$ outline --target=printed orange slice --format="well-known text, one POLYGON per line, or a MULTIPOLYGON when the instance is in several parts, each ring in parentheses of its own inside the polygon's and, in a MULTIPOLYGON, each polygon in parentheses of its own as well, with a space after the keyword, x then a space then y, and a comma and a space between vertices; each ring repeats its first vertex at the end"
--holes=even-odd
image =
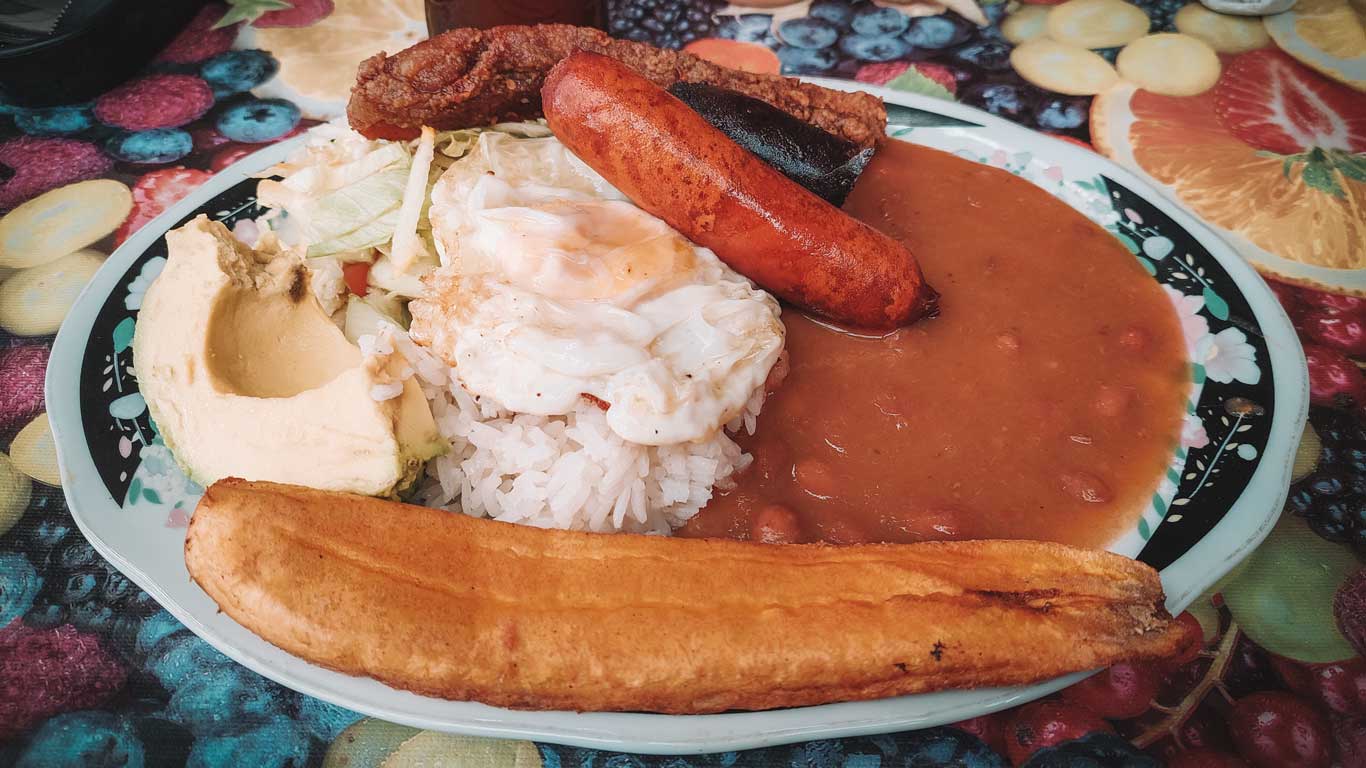
POLYGON ((1255 266, 1287 281, 1366 294, 1366 153, 1366 99, 1346 87, 1323 78, 1272 47, 1230 57, 1215 88, 1190 97, 1163 96, 1127 85, 1107 91, 1094 101, 1091 114, 1092 138, 1099 151, 1156 182, 1159 187, 1212 225, 1255 266))
POLYGON ((694 55, 717 64, 739 70, 759 74, 778 74, 781 66, 778 56, 769 48, 761 44, 720 38, 701 38, 693 41, 685 46, 683 50, 694 55))
POLYGON ((420 0, 336 0, 333 12, 310 26, 259 28, 243 24, 236 47, 260 48, 270 51, 280 62, 279 73, 256 91, 259 95, 289 99, 296 103, 308 118, 329 119, 343 113, 359 62, 379 52, 395 53, 426 37, 424 5, 420 0))
POLYGON ((1366 92, 1366 2, 1358 0, 1299 0, 1289 11, 1264 18, 1263 23, 1271 38, 1290 55, 1331 78, 1366 92))

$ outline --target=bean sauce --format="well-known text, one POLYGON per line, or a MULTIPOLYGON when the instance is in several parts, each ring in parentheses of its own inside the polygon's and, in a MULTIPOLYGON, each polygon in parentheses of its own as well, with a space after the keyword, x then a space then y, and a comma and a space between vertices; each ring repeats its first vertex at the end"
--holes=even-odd
POLYGON ((844 210, 905 243, 919 259, 929 281, 942 293, 941 315, 877 339, 848 334, 785 308, 790 372, 762 408, 756 435, 737 438, 756 461, 682 529, 680 535, 846 543, 964 538, 1027 538, 1101 547, 1131 527, 1156 488, 1178 439, 1189 378, 1184 340, 1168 297, 1115 238, 1041 189, 1009 173, 931 149, 889 140, 869 165, 844 210))

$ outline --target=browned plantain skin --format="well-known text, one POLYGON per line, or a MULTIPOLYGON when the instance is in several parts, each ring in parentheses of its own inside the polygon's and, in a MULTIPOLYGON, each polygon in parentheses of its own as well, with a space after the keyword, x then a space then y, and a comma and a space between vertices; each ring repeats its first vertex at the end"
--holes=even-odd
POLYGON ((779 76, 748 73, 722 67, 686 53, 613 38, 596 29, 554 24, 527 26, 502 26, 485 30, 460 28, 432 37, 390 57, 381 53, 361 63, 347 109, 351 127, 370 138, 405 139, 416 137, 424 124, 443 130, 484 125, 499 121, 535 118, 541 115, 540 89, 550 67, 576 50, 584 49, 613 57, 665 88, 677 81, 709 83, 757 98, 862 147, 872 146, 885 134, 886 110, 880 99, 865 93, 837 91, 779 76))
POLYGON ((1165 610, 1158 574, 1146 566, 1113 554, 1026 541, 984 541, 862 546, 782 545, 540 530, 352 495, 228 478, 208 488, 191 521, 184 551, 190 574, 227 614, 271 643, 314 663, 429 695, 517 708, 701 713, 786 707, 957 688, 1027 683, 1124 660, 1159 658, 1175 653, 1182 634, 1165 610))

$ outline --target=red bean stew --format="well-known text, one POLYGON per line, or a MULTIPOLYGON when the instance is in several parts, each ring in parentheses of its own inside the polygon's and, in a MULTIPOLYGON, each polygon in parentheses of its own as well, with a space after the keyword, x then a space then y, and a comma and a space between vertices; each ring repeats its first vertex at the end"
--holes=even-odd
POLYGON ((678 533, 686 536, 843 543, 961 538, 1028 538, 1101 548, 1132 526, 1152 496, 1178 439, 1189 382, 1186 350, 1177 317, 1164 293, 1114 237, 1049 194, 1010 173, 909 143, 888 140, 868 167, 844 209, 909 246, 942 296, 940 315, 881 338, 854 337, 785 308, 790 374, 764 406, 756 435, 738 440, 756 459, 731 491, 721 493, 678 533))

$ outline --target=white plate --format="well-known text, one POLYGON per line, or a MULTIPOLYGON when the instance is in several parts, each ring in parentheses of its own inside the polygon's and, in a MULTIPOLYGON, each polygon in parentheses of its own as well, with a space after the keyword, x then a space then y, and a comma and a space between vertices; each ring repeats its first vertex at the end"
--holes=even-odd
MULTIPOLYGON (((300 138, 263 149, 225 170, 134 235, 112 255, 78 300, 56 340, 47 376, 47 400, 67 498, 76 523, 98 551, 196 633, 231 658, 286 686, 369 715, 418 727, 474 735, 521 738, 641 753, 698 753, 749 748, 811 739, 882 733, 947 723, 1020 704, 1066 686, 1082 674, 1029 687, 949 692, 763 712, 690 716, 516 711, 420 696, 317 667, 268 644, 230 619, 190 580, 183 561, 184 513, 193 507, 193 488, 178 487, 176 470, 153 458, 140 462, 141 442, 152 430, 127 370, 138 296, 153 273, 164 232, 200 210, 223 220, 251 212, 249 176, 290 154, 300 138)), ((1182 610, 1254 548, 1269 531, 1285 499, 1293 453, 1305 420, 1307 377, 1300 345, 1286 316, 1260 278, 1207 229, 1126 171, 1090 152, 957 104, 869 87, 894 107, 889 132, 902 138, 1002 166, 1034 182, 1128 239, 1157 279, 1187 291, 1205 284, 1203 316, 1210 330, 1239 328, 1255 357, 1258 381, 1208 381, 1193 390, 1192 409, 1209 434, 1210 444, 1190 451, 1204 471, 1182 473, 1182 449, 1139 526, 1112 544, 1111 549, 1159 566, 1172 613, 1182 610)), ((820 80, 829 87, 854 91, 858 84, 820 80)))

